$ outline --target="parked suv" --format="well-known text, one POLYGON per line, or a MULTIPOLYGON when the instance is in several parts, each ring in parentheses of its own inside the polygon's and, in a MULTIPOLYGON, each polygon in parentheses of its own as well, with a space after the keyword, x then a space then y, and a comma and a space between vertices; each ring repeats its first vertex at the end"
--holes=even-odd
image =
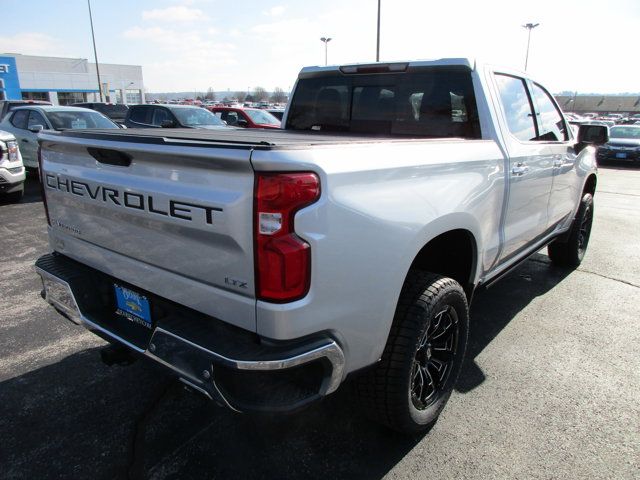
POLYGON ((226 128, 226 125, 217 117, 209 111, 203 108, 189 105, 134 105, 129 108, 124 124, 128 128, 198 128, 205 129, 226 128))
POLYGON ((17 141, 13 135, 4 131, 0 131, 0 195, 6 197, 11 201, 19 201, 23 196, 25 176, 25 171, 17 141))
POLYGON ((106 116, 115 122, 122 124, 124 123, 129 107, 123 104, 118 104, 99 102, 88 102, 84 103, 77 103, 70 106, 92 109, 99 112, 106 116))
POLYGON ((14 135, 19 142, 24 163, 28 169, 38 169, 37 150, 38 133, 43 130, 100 129, 119 129, 118 125, 100 113, 81 108, 62 106, 46 106, 37 105, 17 108, 10 112, 0 123, 0 129, 9 132, 14 135))

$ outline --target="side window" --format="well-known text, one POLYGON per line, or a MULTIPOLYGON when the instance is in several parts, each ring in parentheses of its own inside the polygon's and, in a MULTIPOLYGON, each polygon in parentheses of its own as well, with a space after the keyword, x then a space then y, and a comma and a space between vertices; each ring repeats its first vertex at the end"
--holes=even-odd
POLYGON ((167 110, 163 108, 155 108, 153 114, 152 124, 157 126, 161 126, 162 122, 168 120, 172 120, 171 116, 167 110))
POLYGON ((45 129, 47 128, 47 124, 44 118, 39 112, 35 111, 31 111, 29 116, 28 123, 28 128, 29 128, 35 125, 40 125, 44 127, 45 129))
POLYGON ((237 112, 233 111, 227 111, 222 114, 222 119, 227 122, 228 125, 232 126, 236 126, 238 123, 238 116, 237 112))
POLYGON ((130 121, 143 124, 150 124, 151 122, 149 117, 152 109, 147 107, 139 107, 137 108, 133 108, 130 117, 130 121))
POLYGON ((568 136, 566 126, 564 120, 546 91, 536 84, 533 84, 533 89, 532 91, 538 111, 538 123, 539 135, 537 140, 544 141, 564 141, 568 140, 568 136))
POLYGON ((533 141, 537 138, 533 117, 533 113, 530 101, 524 80, 519 78, 501 74, 495 75, 501 101, 506 117, 508 127, 512 135, 522 141, 533 141))
POLYGON ((11 119, 11 123, 16 127, 22 129, 27 129, 27 123, 29 114, 29 110, 19 110, 14 113, 11 119))

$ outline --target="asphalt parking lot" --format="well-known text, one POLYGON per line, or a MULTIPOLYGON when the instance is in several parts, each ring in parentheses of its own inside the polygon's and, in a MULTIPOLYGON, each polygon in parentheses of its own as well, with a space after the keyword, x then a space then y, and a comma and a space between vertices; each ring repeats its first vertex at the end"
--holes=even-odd
POLYGON ((577 271, 569 272, 552 267, 543 251, 535 255, 518 270, 479 297, 473 305, 469 355, 454 396, 434 429, 426 435, 405 438, 367 421, 350 401, 346 388, 305 412, 285 417, 238 416, 186 391, 160 368, 141 361, 127 367, 107 367, 99 360, 104 341, 63 319, 39 297, 40 284, 32 266, 38 256, 48 251, 44 213, 37 183, 31 180, 22 203, 0 205, 0 236, 3 253, 0 276, 3 304, 0 314, 0 479, 92 478, 214 479, 381 479, 487 479, 491 478, 638 479, 640 472, 640 169, 602 168, 595 200, 596 216, 587 258, 577 271))

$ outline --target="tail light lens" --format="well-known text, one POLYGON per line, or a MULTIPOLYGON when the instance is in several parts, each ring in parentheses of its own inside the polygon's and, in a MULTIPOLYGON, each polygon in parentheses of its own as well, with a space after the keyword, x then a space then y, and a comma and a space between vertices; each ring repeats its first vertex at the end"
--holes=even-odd
POLYGON ((38 166, 38 173, 40 185, 41 194, 43 202, 47 223, 51 225, 48 209, 46 197, 45 186, 45 181, 42 163, 42 153, 40 145, 37 150, 38 166))
POLYGON ((320 196, 320 182, 316 173, 304 172, 292 172, 290 173, 259 173, 256 178, 255 189, 254 231, 255 239, 256 286, 258 299, 280 303, 289 302, 301 298, 306 295, 310 287, 311 259, 310 245, 294 233, 294 217, 296 212, 318 200, 320 196))

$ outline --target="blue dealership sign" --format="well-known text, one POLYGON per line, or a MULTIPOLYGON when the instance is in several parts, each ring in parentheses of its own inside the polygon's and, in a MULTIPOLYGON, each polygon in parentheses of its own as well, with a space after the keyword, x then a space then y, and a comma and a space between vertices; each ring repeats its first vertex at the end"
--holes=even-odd
POLYGON ((12 100, 17 100, 22 98, 16 62, 14 57, 4 56, 0 56, 0 91, 4 91, 4 98, 12 100))

